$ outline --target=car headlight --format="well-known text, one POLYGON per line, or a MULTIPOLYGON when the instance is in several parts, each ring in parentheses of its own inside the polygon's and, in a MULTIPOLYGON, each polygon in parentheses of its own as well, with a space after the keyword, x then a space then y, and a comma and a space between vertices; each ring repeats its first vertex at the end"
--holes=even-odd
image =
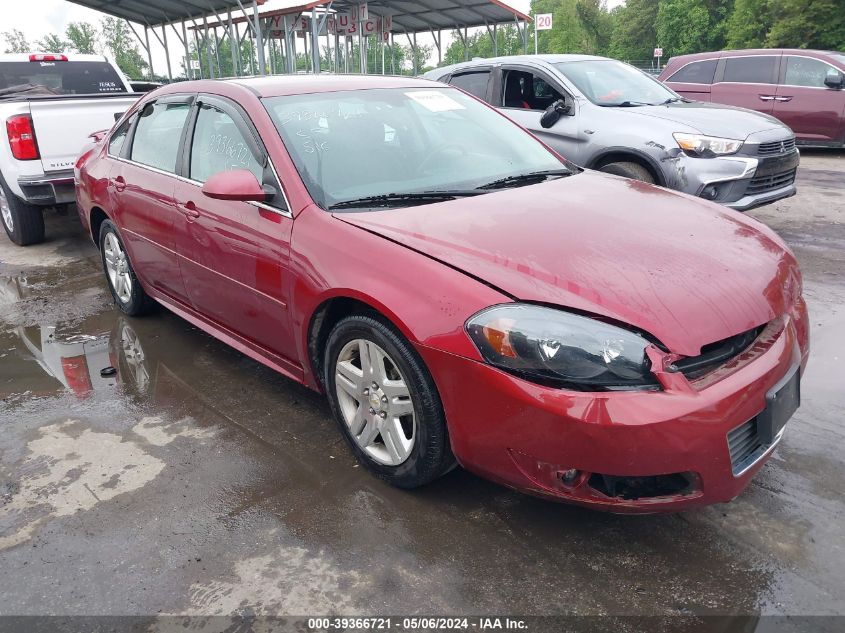
POLYGON ((638 334, 604 322, 555 309, 527 304, 509 304, 488 308, 470 318, 466 324, 467 331, 484 359, 492 365, 523 378, 543 385, 588 391, 653 388, 658 386, 655 375, 651 371, 646 349, 651 343, 638 334))
POLYGON ((743 141, 734 139, 713 137, 702 135, 676 132, 672 135, 681 149, 688 155, 695 157, 708 157, 733 154, 737 152, 743 144, 743 141))

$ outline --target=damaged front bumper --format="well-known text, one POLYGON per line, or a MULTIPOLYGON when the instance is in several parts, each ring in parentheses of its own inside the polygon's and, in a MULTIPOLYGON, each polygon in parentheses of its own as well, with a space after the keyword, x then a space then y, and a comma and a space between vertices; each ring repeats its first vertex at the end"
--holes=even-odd
POLYGON ((736 210, 743 211, 789 197, 796 193, 795 179, 801 156, 796 148, 787 153, 775 156, 757 156, 737 155, 709 158, 695 158, 682 154, 671 160, 675 165, 676 188, 686 193, 718 203, 736 210))
POLYGON ((461 466, 487 478, 531 494, 618 513, 648 513, 683 510, 730 500, 738 496, 772 453, 781 436, 768 443, 761 442, 756 453, 737 455, 731 439, 765 410, 767 393, 787 374, 806 364, 808 356, 807 311, 801 299, 788 317, 770 323, 751 347, 710 374, 691 380, 678 373, 667 374, 665 367, 657 372, 664 387, 658 391, 578 392, 535 385, 485 364, 426 347, 418 348, 439 383, 453 451, 461 466))

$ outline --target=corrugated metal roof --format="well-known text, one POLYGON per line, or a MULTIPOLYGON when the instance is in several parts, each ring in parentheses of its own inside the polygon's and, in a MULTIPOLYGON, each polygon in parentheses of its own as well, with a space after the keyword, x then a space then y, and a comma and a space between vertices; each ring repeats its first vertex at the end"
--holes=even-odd
MULTIPOLYGON (((113 16, 152 26, 191 19, 197 19, 217 13, 224 13, 228 10, 240 9, 237 0, 68 0, 79 5, 113 16)), ((241 0, 245 7, 253 4, 251 0, 241 0)), ((259 5, 264 4, 265 0, 257 0, 259 5)))
MULTIPOLYGON (((446 30, 461 27, 475 27, 512 22, 516 19, 522 21, 531 22, 531 17, 498 0, 427 0, 423 2, 406 0, 369 0, 368 9, 371 16, 392 16, 392 32, 426 32, 430 30, 446 30)), ((259 15, 263 19, 286 15, 296 15, 309 12, 314 8, 323 9, 331 5, 331 11, 341 13, 349 12, 359 2, 347 0, 335 0, 331 2, 324 0, 305 3, 299 3, 294 6, 263 12, 259 15)), ((233 22, 240 23, 245 21, 243 16, 233 17, 233 22)), ((221 26, 220 21, 208 22, 209 27, 221 26)))

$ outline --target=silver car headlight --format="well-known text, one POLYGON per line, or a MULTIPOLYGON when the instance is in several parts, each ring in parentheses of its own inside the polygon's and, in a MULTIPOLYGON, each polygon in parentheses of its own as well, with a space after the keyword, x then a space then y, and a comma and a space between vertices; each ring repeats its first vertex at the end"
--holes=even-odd
POLYGON ((733 154, 737 152, 743 144, 742 140, 723 138, 694 134, 675 132, 673 136, 678 145, 687 155, 695 157, 709 157, 733 154))
POLYGON ((640 335, 622 328, 590 318, 547 307, 525 304, 508 304, 488 308, 471 317, 466 324, 467 332, 483 357, 489 364, 530 381, 548 386, 588 391, 657 388, 659 384, 651 371, 646 349, 651 343, 640 335))

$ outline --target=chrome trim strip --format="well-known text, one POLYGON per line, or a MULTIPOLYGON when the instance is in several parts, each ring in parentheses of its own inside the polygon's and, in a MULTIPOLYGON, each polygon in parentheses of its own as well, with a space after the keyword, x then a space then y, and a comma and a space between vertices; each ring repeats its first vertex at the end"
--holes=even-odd
POLYGON ((774 439, 772 443, 756 458, 744 467, 741 471, 734 473, 732 471, 734 478, 739 478, 774 450, 782 439, 786 426, 786 424, 774 439))
MULTIPOLYGON (((132 160, 120 157, 109 156, 114 160, 138 167, 164 176, 172 177, 179 181, 202 187, 203 183, 189 178, 132 160)), ((290 219, 294 217, 290 210, 290 205, 271 159, 267 157, 272 171, 279 185, 281 194, 284 200, 287 209, 281 209, 259 202, 248 202, 248 204, 290 219)))

